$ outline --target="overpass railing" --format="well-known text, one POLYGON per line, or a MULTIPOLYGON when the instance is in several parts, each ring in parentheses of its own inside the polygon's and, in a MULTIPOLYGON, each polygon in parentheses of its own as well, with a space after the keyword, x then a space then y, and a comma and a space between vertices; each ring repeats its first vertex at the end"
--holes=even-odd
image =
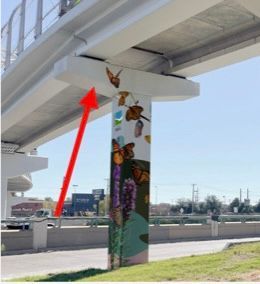
MULTIPOLYGON (((48 219, 48 227, 79 226, 91 226, 89 227, 107 226, 109 223, 109 217, 63 217, 59 218, 53 217, 47 217, 49 218, 25 218, 21 219, 13 218, 1 220, 2 229, 6 228, 10 228, 24 230, 31 229, 33 223, 44 219, 48 219)), ((171 225, 205 224, 209 224, 211 221, 211 217, 204 215, 196 215, 192 216, 150 216, 149 221, 150 225, 160 226, 161 225, 171 225)), ((260 222, 260 215, 218 215, 218 223, 233 223, 260 222)))
POLYGON ((3 25, 1 29, 1 40, 2 44, 1 57, 1 72, 3 73, 19 56, 22 52, 44 32, 57 21, 61 17, 67 12, 78 4, 79 4, 80 0, 51 0, 47 1, 39 0, 21 0, 21 3, 14 8, 6 24, 3 25))

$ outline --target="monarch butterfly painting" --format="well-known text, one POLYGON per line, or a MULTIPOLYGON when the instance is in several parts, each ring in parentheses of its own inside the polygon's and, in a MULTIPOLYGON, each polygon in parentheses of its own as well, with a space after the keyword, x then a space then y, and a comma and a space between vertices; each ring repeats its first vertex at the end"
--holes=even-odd
POLYGON ((142 113, 144 109, 140 106, 135 105, 130 107, 129 108, 126 113, 126 120, 128 121, 132 120, 136 120, 140 119, 141 115, 141 113, 142 113))
POLYGON ((118 102, 118 106, 124 106, 125 105, 126 97, 128 97, 129 93, 130 92, 125 91, 120 91, 122 92, 119 92, 120 97, 118 102))
POLYGON ((144 136, 145 141, 150 144, 151 144, 151 136, 149 135, 145 135, 147 136, 144 136))
POLYGON ((140 185, 144 183, 146 183, 150 181, 150 174, 148 170, 144 169, 141 168, 137 163, 133 162, 131 168, 134 180, 138 185, 140 185))
POLYGON ((106 67, 106 72, 109 79, 112 85, 114 85, 114 87, 119 88, 120 83, 120 79, 119 76, 122 71, 122 69, 115 75, 110 71, 108 67, 106 67))
POLYGON ((116 165, 120 165, 125 161, 123 160, 128 160, 134 157, 134 154, 133 149, 135 145, 135 143, 129 143, 124 146, 125 147, 120 148, 119 144, 118 143, 115 139, 112 140, 113 150, 113 160, 116 165))

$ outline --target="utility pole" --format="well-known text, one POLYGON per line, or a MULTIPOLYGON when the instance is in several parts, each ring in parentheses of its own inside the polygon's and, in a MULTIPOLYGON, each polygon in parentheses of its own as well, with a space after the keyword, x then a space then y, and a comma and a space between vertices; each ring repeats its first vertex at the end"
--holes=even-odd
POLYGON ((191 211, 192 215, 194 210, 195 196, 195 188, 196 184, 192 184, 192 213, 191 211))
POLYGON ((249 189, 247 187, 247 198, 249 201, 249 189))
POLYGON ((195 204, 197 204, 199 200, 199 189, 197 186, 197 188, 194 192, 194 198, 195 204))
POLYGON ((242 200, 242 189, 240 187, 240 200, 239 198, 241 204, 242 200))

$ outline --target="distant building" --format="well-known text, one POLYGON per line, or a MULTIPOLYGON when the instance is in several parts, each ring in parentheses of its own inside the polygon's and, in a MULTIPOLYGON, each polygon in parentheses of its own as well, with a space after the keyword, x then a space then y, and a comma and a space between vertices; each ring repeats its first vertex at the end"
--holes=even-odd
POLYGON ((171 211, 170 212, 171 206, 171 204, 167 203, 161 203, 157 205, 153 204, 150 205, 150 215, 157 216, 166 216, 170 215, 171 211))
POLYGON ((98 213, 97 206, 98 208, 99 201, 104 200, 105 196, 104 191, 104 189, 93 189, 91 194, 89 193, 74 193, 73 192, 71 201, 67 201, 64 203, 63 210, 63 215, 68 216, 77 216, 83 214, 83 216, 87 212, 92 212, 98 213))
POLYGON ((43 201, 35 200, 31 200, 33 201, 28 201, 24 202, 14 205, 11 207, 12 213, 11 215, 15 217, 28 217, 34 215, 34 213, 38 210, 43 208, 43 201))
POLYGON ((80 212, 91 211, 95 211, 95 210, 94 206, 95 202, 93 194, 85 193, 75 193, 73 194, 72 195, 72 210, 75 216, 76 215, 80 212))
POLYGON ((63 215, 66 216, 74 216, 74 213, 72 207, 72 202, 70 201, 65 201, 64 205, 63 206, 63 215))

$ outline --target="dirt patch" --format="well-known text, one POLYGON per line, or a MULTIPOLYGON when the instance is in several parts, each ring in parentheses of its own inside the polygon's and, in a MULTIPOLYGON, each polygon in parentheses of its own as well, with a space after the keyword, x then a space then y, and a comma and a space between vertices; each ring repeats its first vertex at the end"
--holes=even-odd
POLYGON ((257 280, 259 283, 260 279, 260 270, 256 270, 258 271, 254 271, 243 275, 243 280, 250 281, 248 282, 252 281, 256 282, 257 280))

